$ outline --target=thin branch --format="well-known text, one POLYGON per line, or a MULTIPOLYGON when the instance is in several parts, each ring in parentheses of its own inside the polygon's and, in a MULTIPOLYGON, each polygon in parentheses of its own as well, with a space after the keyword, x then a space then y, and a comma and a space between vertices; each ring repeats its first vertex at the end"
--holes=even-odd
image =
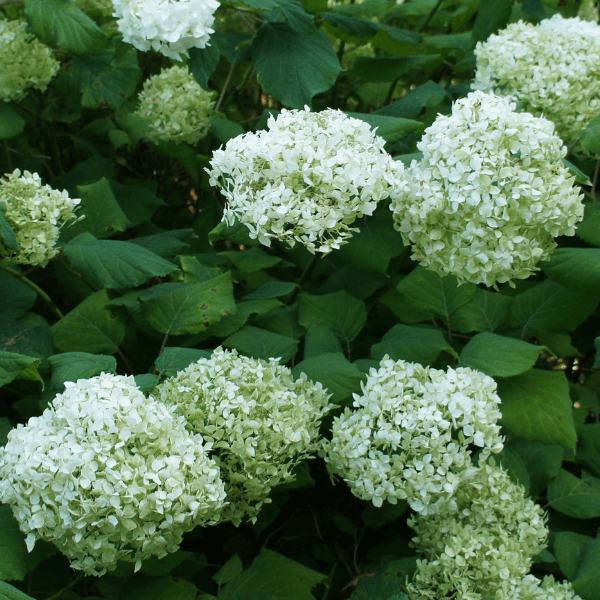
POLYGON ((220 108, 224 98, 225 93, 228 87, 232 77, 234 69, 234 65, 232 64, 230 68, 230 70, 219 97, 215 107, 215 111, 219 111, 220 108))
POLYGON ((426 19, 419 28, 418 30, 419 32, 423 31, 430 21, 433 18, 440 7, 443 1, 444 0, 439 0, 436 4, 432 9, 426 19))
POLYGON ((591 192, 593 194, 595 194, 596 187, 600 170, 600 159, 598 159, 595 170, 592 183, 591 192))
POLYGON ((73 579, 57 592, 46 599, 47 600, 54 600, 62 595, 71 589, 76 585, 84 579, 84 573, 78 573, 73 579))

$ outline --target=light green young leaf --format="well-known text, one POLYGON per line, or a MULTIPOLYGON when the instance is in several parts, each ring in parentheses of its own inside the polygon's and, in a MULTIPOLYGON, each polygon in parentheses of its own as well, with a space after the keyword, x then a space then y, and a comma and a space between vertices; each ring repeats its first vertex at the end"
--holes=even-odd
POLYGON ((266 330, 251 326, 246 326, 224 340, 223 345, 228 348, 235 348, 241 353, 248 356, 259 359, 280 358, 280 363, 283 364, 287 362, 296 355, 299 342, 295 339, 283 336, 266 330))
POLYGON ((575 518, 584 519, 589 519, 600 517, 600 489, 588 484, 562 468, 558 475, 549 485, 547 498, 549 504, 553 509, 575 518))
POLYGON ((3 581, 0 581, 0 600, 34 600, 32 597, 26 594, 17 588, 3 581))
POLYGON ((83 352, 68 352, 60 354, 56 354, 48 358, 52 367, 51 388, 60 389, 66 381, 76 382, 79 379, 86 379, 98 375, 103 372, 108 373, 114 373, 116 369, 116 359, 111 355, 94 354, 83 352))

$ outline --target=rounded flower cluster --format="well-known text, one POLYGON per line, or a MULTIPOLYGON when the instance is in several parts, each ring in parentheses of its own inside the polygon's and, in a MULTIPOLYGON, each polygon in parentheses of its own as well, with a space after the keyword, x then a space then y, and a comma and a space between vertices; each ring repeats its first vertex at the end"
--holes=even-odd
POLYGON ((521 580, 515 581, 509 593, 504 595, 496 595, 496 600, 582 600, 574 591, 571 584, 567 582, 555 582, 553 575, 546 576, 541 581, 533 575, 527 575, 521 580))
POLYGON ((426 515, 454 506, 453 497, 462 480, 473 470, 469 445, 479 446, 484 457, 503 448, 503 442, 497 422, 501 415, 498 407, 500 402, 493 379, 469 368, 450 369, 446 372, 403 361, 394 361, 385 356, 378 370, 371 369, 367 381, 362 387, 363 396, 354 395, 354 410, 348 409, 333 421, 331 442, 325 442, 323 453, 331 474, 341 476, 349 485, 354 495, 379 507, 386 500, 393 504, 405 499, 416 512, 426 515))
POLYGON ((189 57, 188 50, 193 47, 202 48, 207 47, 209 37, 213 33, 214 13, 221 4, 216 0, 113 0, 114 16, 118 18, 118 27, 123 36, 124 41, 131 44, 141 51, 149 51, 151 48, 174 60, 181 60, 181 54, 189 57))
POLYGON ((188 433, 183 417, 176 415, 174 409, 152 398, 146 398, 136 386, 133 378, 103 374, 97 377, 66 383, 66 389, 42 415, 11 431, 5 448, 0 450, 0 500, 9 503, 31 550, 37 538, 52 541, 71 561, 72 566, 89 574, 102 574, 108 569, 114 569, 118 559, 135 562, 138 569, 142 560, 153 556, 162 557, 177 550, 183 534, 198 525, 217 521, 225 495, 217 464, 206 455, 211 445, 204 444, 202 438, 188 433))
POLYGON ((317 451, 319 426, 322 418, 329 410, 328 395, 321 384, 309 381, 303 373, 296 381, 288 368, 278 364, 277 358, 266 361, 239 356, 235 350, 229 351, 217 348, 209 359, 201 359, 157 387, 156 394, 166 403, 173 404, 186 419, 190 430, 201 435, 212 444, 215 458, 220 467, 228 502, 222 514, 222 520, 232 520, 237 526, 243 518, 254 519, 267 498, 273 486, 293 480, 293 469, 299 461, 317 451))
POLYGON ((413 258, 428 268, 441 274, 453 274, 462 282, 483 283, 490 286, 531 275, 537 262, 548 258, 556 245, 553 238, 560 235, 574 235, 575 224, 583 218, 582 196, 574 185, 574 179, 562 162, 565 149, 551 122, 527 113, 514 113, 514 104, 503 98, 477 91, 456 102, 450 116, 439 116, 416 146, 424 153, 421 162, 414 161, 406 172, 407 188, 400 188, 394 193, 391 205, 397 230, 401 232, 404 242, 412 246, 413 258))
POLYGON ((543 116, 555 123, 557 132, 565 141, 571 143, 578 138, 582 130, 600 111, 600 28, 598 24, 574 18, 566 19, 558 14, 536 25, 520 22, 511 24, 507 28, 479 43, 475 50, 477 65, 473 88, 497 93, 523 103, 523 108, 537 116, 543 116))
POLYGON ((154 143, 162 141, 169 142, 195 144, 206 135, 211 121, 211 113, 214 105, 211 92, 203 90, 186 67, 175 66, 164 70, 145 81, 139 96, 140 104, 136 112, 140 116, 148 120, 149 125, 146 137, 154 143))
POLYGON ((455 496, 456 509, 425 517, 418 515, 407 522, 417 532, 412 542, 425 559, 419 561, 417 571, 408 589, 411 600, 435 600, 448 597, 475 600, 491 597, 501 600, 511 600, 524 597, 512 593, 515 587, 529 571, 533 557, 545 547, 548 532, 542 508, 525 496, 523 487, 512 482, 508 474, 490 459, 489 464, 483 463, 475 470, 470 479, 462 483, 455 496))
POLYGON ((0 100, 7 102, 12 101, 18 101, 24 97, 27 89, 31 87, 43 91, 47 88, 48 84, 58 71, 59 63, 53 56, 51 49, 37 40, 33 35, 26 32, 27 23, 15 20, 0 19, 0 100))
POLYGON ((598 11, 598 7, 595 0, 582 0, 582 1, 578 10, 577 17, 585 21, 597 23, 599 15, 598 11))
POLYGON ((365 122, 349 117, 340 111, 330 109, 312 114, 306 106, 305 110, 283 110, 276 120, 272 115, 268 122, 268 130, 244 134, 229 141, 224 148, 216 151, 211 162, 212 170, 208 171, 211 185, 218 185, 229 202, 223 217, 231 225, 236 218, 250 230, 250 237, 269 247, 273 237, 293 246, 297 242, 304 244, 309 251, 327 253, 346 241, 355 230, 349 227, 357 218, 372 214, 378 202, 388 198, 396 179, 404 172, 402 164, 393 160, 384 150, 384 140, 375 135, 365 122))
POLYGON ((10 248, 5 248, 0 242, 0 256, 9 256, 18 263, 45 266, 49 260, 61 251, 57 244, 60 228, 67 222, 77 218, 75 212, 76 206, 80 203, 80 199, 71 199, 66 191, 59 191, 41 183, 38 173, 21 172, 17 169, 12 174, 6 174, 4 179, 0 179, 0 207, 3 211, 6 220, 13 230, 18 248, 16 252, 10 248))

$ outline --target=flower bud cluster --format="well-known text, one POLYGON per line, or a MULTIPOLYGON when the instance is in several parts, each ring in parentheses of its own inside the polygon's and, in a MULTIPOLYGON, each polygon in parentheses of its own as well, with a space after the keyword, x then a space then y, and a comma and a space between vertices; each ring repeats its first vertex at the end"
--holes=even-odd
POLYGON ((570 582, 555 582, 553 575, 547 575, 541 580, 532 575, 527 575, 523 579, 515 581, 508 594, 502 595, 496 594, 497 600, 583 600, 574 591, 570 582))
POLYGON ((218 466, 208 455, 210 444, 187 430, 184 418, 176 414, 175 409, 151 397, 147 398, 136 386, 133 378, 103 374, 92 379, 67 382, 65 392, 57 395, 50 407, 41 415, 11 431, 5 448, 0 450, 0 497, 3 503, 9 503, 31 550, 37 538, 52 541, 71 561, 72 566, 89 574, 101 575, 108 569, 114 569, 118 560, 136 562, 136 568, 149 556, 161 557, 178 549, 183 534, 198 525, 217 522, 225 499, 225 493, 218 466))
POLYGON ((173 66, 146 80, 139 95, 140 105, 135 113, 148 120, 149 125, 146 137, 155 144, 161 141, 167 142, 195 144, 206 135, 211 121, 211 115, 214 104, 212 100, 213 93, 203 90, 186 67, 173 66))
POLYGON ((223 218, 230 224, 237 219, 249 229, 250 237, 269 247, 274 237, 292 246, 297 242, 304 244, 309 251, 327 253, 343 244, 356 230, 349 227, 357 218, 372 214, 378 202, 387 199, 404 170, 402 164, 394 161, 384 150, 384 140, 375 135, 365 122, 349 117, 340 111, 330 109, 312 114, 306 106, 305 110, 283 110, 277 118, 270 117, 267 130, 238 136, 214 153, 209 173, 211 185, 218 185, 228 202, 223 218))
POLYGON ((561 160, 566 151, 551 122, 527 113, 516 113, 514 104, 493 94, 476 91, 455 103, 450 116, 439 116, 417 145, 424 155, 420 162, 414 161, 405 173, 406 187, 398 187, 393 195, 391 206, 396 226, 405 243, 412 245, 413 259, 439 274, 453 274, 462 282, 468 281, 492 286, 515 279, 526 278, 534 272, 538 261, 547 259, 556 246, 554 236, 574 234, 575 224, 583 218, 582 196, 574 186, 575 180, 561 160))
POLYGON ((155 393, 164 402, 175 407, 185 418, 191 432, 201 434, 212 446, 215 458, 220 466, 229 504, 224 509, 221 520, 232 520, 236 525, 246 518, 254 519, 275 485, 293 480, 293 469, 299 461, 316 451, 319 426, 322 418, 330 409, 328 402, 329 396, 321 384, 308 381, 304 373, 295 381, 289 368, 279 365, 277 359, 260 360, 239 356, 235 350, 229 351, 217 348, 209 359, 201 359, 158 386, 155 393))
POLYGON ((415 511, 423 515, 431 514, 454 506, 454 496, 462 481, 470 476, 473 470, 469 445, 481 448, 481 456, 502 450, 503 442, 497 422, 500 418, 499 399, 493 379, 469 368, 450 369, 446 372, 403 361, 394 361, 385 356, 378 370, 371 369, 367 381, 362 386, 363 396, 354 395, 354 410, 348 408, 333 421, 331 442, 324 442, 323 452, 330 474, 341 476, 349 485, 353 494, 380 507, 386 500, 393 504, 405 499, 415 511))
POLYGON ((66 222, 76 219, 75 210, 81 199, 71 199, 66 191, 59 191, 41 183, 38 173, 21 172, 17 169, 0 180, 0 204, 6 209, 4 217, 14 232, 19 249, 16 254, 11 250, 0 245, 0 256, 7 255, 19 263, 45 266, 49 260, 60 252, 60 248, 57 244, 60 229, 66 222))
POLYGON ((513 100, 522 102, 524 109, 538 116, 543 116, 555 123, 558 134, 569 144, 578 138, 582 130, 600 111, 600 25, 577 18, 566 19, 557 14, 536 26, 528 23, 518 22, 491 36, 484 42, 479 42, 475 50, 477 65, 473 88, 485 91, 494 91, 513 100))
POLYGON ((118 18, 118 26, 124 41, 131 44, 141 51, 149 51, 151 48, 174 60, 182 60, 180 55, 189 56, 188 51, 191 47, 203 48, 207 46, 209 37, 213 33, 214 13, 220 5, 217 0, 113 0, 114 8, 114 16, 118 18))
POLYGON ((43 91, 47 88, 48 84, 58 71, 59 63, 53 56, 52 50, 26 31, 27 23, 16 20, 0 19, 0 100, 5 102, 21 100, 26 95, 26 90, 30 87, 43 91))

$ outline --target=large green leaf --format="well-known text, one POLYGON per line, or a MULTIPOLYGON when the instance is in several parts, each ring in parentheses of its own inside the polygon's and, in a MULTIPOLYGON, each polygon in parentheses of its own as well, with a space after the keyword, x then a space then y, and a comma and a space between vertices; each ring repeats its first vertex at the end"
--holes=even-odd
POLYGON ((0 271, 0 288, 2 291, 2 301, 0 304, 0 315, 17 319, 27 312, 33 305, 37 298, 36 292, 15 276, 4 271, 0 271))
POLYGON ((479 3, 479 8, 472 32, 474 41, 484 41, 491 35, 506 27, 510 17, 513 4, 513 0, 486 0, 479 3))
POLYGON ((584 218, 578 225, 576 231, 577 236, 584 240, 589 244, 596 246, 600 246, 600 202, 590 202, 585 205, 584 218))
POLYGON ((586 600, 600 600, 600 536, 597 536, 595 539, 585 546, 583 552, 575 580, 573 582, 573 586, 575 593, 586 600))
MULTIPOLYGON (((205 332, 206 336, 212 336, 224 338, 231 335, 243 327, 253 314, 263 315, 264 314, 269 315, 274 310, 282 306, 281 302, 275 299, 266 299, 262 300, 247 300, 236 304, 236 310, 234 314, 227 315, 218 322, 207 328, 205 332)), ((263 323, 260 328, 272 331, 269 327, 265 327, 263 323)), ((285 337, 290 337, 284 333, 285 337)))
POLYGON ((434 55, 427 54, 423 55, 417 55, 397 57, 380 57, 376 58, 362 57, 357 57, 351 70, 351 74, 365 81, 372 82, 384 82, 393 81, 405 74, 412 69, 422 70, 432 65, 440 60, 440 55, 434 55))
POLYGON ((586 550, 586 547, 594 540, 588 536, 570 531, 560 531, 555 533, 555 538, 553 548, 553 552, 559 564, 561 570, 571 582, 576 578, 581 564, 581 560, 586 550))
POLYGON ((217 322, 225 315, 232 314, 235 310, 231 272, 227 273, 205 282, 194 284, 164 283, 153 287, 140 294, 140 299, 146 317, 153 328, 162 333, 174 335, 197 333, 204 330, 212 324, 217 322))
POLYGON ((88 378, 98 375, 103 372, 108 373, 114 373, 116 369, 116 359, 111 355, 92 354, 84 352, 67 352, 60 354, 56 354, 48 358, 52 367, 51 387, 55 388, 61 388, 66 381, 75 381, 88 378))
POLYGON ((271 255, 259 248, 251 248, 241 251, 228 251, 220 253, 226 257, 239 269, 246 272, 253 272, 261 269, 265 269, 276 265, 281 262, 281 258, 276 256, 271 255))
POLYGON ((578 428, 579 439, 579 443, 577 451, 577 461, 589 469, 594 472, 596 476, 600 477, 600 423, 596 422, 582 425, 578 428))
POLYGON ((493 333, 483 332, 473 337, 462 350, 460 356, 461 366, 470 367, 493 377, 509 377, 524 373, 533 367, 544 347, 535 345, 520 340, 501 336, 493 333))
POLYGON ((393 360, 403 360, 429 366, 436 361, 442 351, 457 355, 445 338, 441 330, 407 326, 408 325, 397 324, 384 335, 381 342, 372 346, 371 353, 373 359, 379 361, 387 354, 393 360))
POLYGON ((387 105, 377 110, 374 114, 379 115, 401 117, 411 119, 416 118, 424 107, 438 106, 448 95, 448 92, 436 82, 431 80, 409 91, 407 95, 395 102, 387 105))
POLYGON ((212 352, 193 348, 166 347, 155 362, 155 366, 160 374, 170 377, 202 358, 210 358, 212 352))
POLYGON ((260 300, 276 298, 288 295, 299 287, 297 284, 291 282, 277 281, 271 281, 264 284, 254 291, 248 294, 243 297, 244 300, 260 300))
POLYGON ((328 327, 320 325, 313 325, 307 330, 304 343, 304 360, 321 354, 336 353, 342 353, 343 349, 339 339, 332 330, 328 327))
POLYGON ((125 337, 125 324, 118 314, 114 313, 106 306, 109 301, 108 292, 104 289, 89 296, 81 303, 53 326, 54 343, 57 348, 64 352, 85 352, 95 354, 114 354, 125 337))
POLYGON ((177 270, 177 266, 142 247, 132 243, 114 240, 88 240, 80 242, 76 239, 64 247, 64 251, 72 268, 79 273, 92 285, 113 289, 137 287, 152 278, 167 275, 177 270))
MULTIPOLYGON (((138 181, 125 184, 112 180, 109 181, 111 189, 120 207, 129 221, 132 228, 150 219, 156 212, 159 207, 165 205, 165 202, 156 196, 156 184, 153 182, 144 182, 138 181)), ((172 230, 168 233, 175 233, 172 230)))
POLYGON ((305 329, 314 325, 322 325, 331 328, 340 339, 349 343, 357 337, 366 322, 367 315, 364 303, 343 290, 334 293, 317 296, 302 294, 299 297, 298 321, 305 329))
POLYGON ((324 34, 306 36, 293 31, 288 24, 279 22, 266 22, 260 28, 252 46, 253 61, 256 68, 258 81, 266 93, 272 95, 283 104, 295 108, 301 108, 305 105, 310 105, 313 95, 326 91, 334 84, 341 67, 331 43, 324 34))
POLYGON ((119 109, 135 91, 141 76, 141 72, 138 66, 137 51, 128 44, 122 43, 116 43, 105 49, 93 53, 77 56, 64 64, 65 76, 81 96, 81 102, 83 106, 94 108, 107 105, 114 109, 119 109))
POLYGON ((495 292, 486 291, 478 288, 470 301, 459 308, 452 314, 452 329, 464 333, 469 333, 475 331, 492 331, 501 324, 506 316, 511 300, 508 296, 495 292))
POLYGON ((4 385, 18 378, 28 380, 37 380, 42 381, 37 370, 40 363, 41 359, 23 355, 17 353, 4 351, 0 350, 0 386, 4 385))
POLYGON ((192 48, 189 51, 189 55, 188 68, 196 80, 204 90, 209 91, 208 82, 215 71, 218 65, 220 58, 220 52, 217 44, 212 44, 202 49, 192 48))
POLYGON ((564 469, 560 469, 558 476, 549 484, 547 497, 549 505, 556 510, 572 517, 583 519, 588 519, 600 517, 600 489, 587 483, 564 469))
POLYGON ((554 251, 550 261, 539 264, 546 275, 566 288, 585 293, 592 292, 597 299, 600 294, 600 249, 594 248, 559 248, 554 251))
POLYGON ((5 103, 3 102, 0 106, 0 139, 4 140, 12 138, 23 132, 26 122, 18 113, 5 103))
POLYGON ((43 42, 51 46, 57 46, 75 54, 86 54, 96 52, 105 44, 107 36, 90 18, 73 3, 68 0, 25 0, 25 13, 31 29, 36 36, 43 42))
POLYGON ((564 372, 537 370, 533 369, 525 373, 498 381, 498 393, 501 399, 502 423, 509 431, 523 438, 547 444, 559 444, 568 448, 575 449, 577 438, 571 410, 568 383, 564 372))
POLYGON ((259 359, 280 358, 280 363, 286 363, 296 355, 299 341, 270 331, 251 326, 246 326, 224 340, 223 345, 228 348, 235 348, 241 353, 248 356, 259 359))
POLYGON ((600 117, 596 117, 582 130, 581 137, 581 143, 583 148, 588 152, 592 154, 600 154, 600 117))
POLYGON ((421 40, 421 34, 383 24, 372 20, 331 12, 326 12, 321 15, 327 23, 334 27, 336 31, 336 36, 346 41, 354 43, 362 43, 366 40, 374 37, 381 32, 385 32, 390 39, 396 42, 407 44, 418 44, 421 40))
MULTIPOLYGON (((390 144, 400 141, 410 134, 422 130, 423 125, 420 121, 392 116, 387 116, 372 114, 348 112, 348 116, 364 121, 369 124, 372 128, 377 128, 376 134, 390 144)), ((401 240, 397 238, 396 247, 400 249, 404 249, 401 240)), ((379 211, 375 213, 375 217, 380 213, 392 216, 390 211, 379 211)), ((395 237, 400 238, 397 232, 395 237)))
POLYGON ((24 534, 20 531, 19 526, 12 513, 10 506, 3 504, 0 508, 0 578, 7 580, 23 580, 25 576, 29 571, 29 554, 26 547, 24 534))

